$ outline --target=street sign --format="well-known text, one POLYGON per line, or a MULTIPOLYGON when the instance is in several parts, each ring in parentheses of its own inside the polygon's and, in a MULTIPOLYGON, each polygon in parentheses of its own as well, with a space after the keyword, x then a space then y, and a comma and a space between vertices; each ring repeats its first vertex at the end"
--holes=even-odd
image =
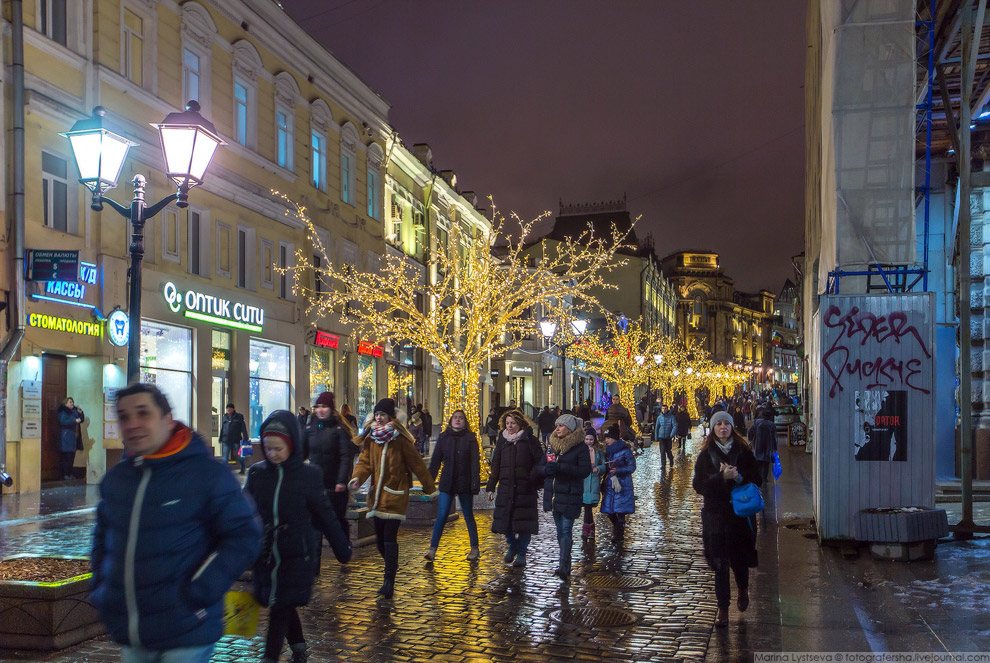
POLYGON ((553 374, 553 368, 544 368, 542 372, 543 376, 552 376, 553 374))
POLYGON ((50 281, 77 282, 79 278, 79 250, 29 250, 28 269, 27 279, 33 281, 50 281))

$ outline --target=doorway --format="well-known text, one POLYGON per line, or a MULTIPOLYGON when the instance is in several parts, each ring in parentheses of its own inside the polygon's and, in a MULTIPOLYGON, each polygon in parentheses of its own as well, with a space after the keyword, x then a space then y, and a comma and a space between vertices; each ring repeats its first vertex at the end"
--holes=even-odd
POLYGON ((42 354, 42 430, 41 453, 41 482, 47 482, 61 479, 59 468, 60 453, 57 441, 59 431, 58 410, 67 396, 67 359, 64 355, 42 354))

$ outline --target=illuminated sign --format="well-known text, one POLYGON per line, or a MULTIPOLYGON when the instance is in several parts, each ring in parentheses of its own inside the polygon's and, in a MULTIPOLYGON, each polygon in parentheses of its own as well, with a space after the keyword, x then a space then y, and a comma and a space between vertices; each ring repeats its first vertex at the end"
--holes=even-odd
POLYGON ((490 371, 490 375, 492 378, 499 377, 501 373, 499 369, 493 369, 490 371))
POLYGON ((526 365, 513 365, 511 369, 511 373, 516 373, 533 374, 533 367, 526 365))
POLYGON ((170 309, 176 313, 182 312, 185 317, 224 326, 261 333, 264 320, 264 311, 259 307, 253 306, 212 295, 205 294, 192 290, 181 292, 173 282, 166 282, 163 287, 163 296, 170 309))
POLYGON ((129 332, 130 322, 128 314, 123 311, 118 309, 110 313, 107 319, 107 326, 108 338, 112 344, 121 347, 127 345, 129 338, 129 332))
POLYGON ((331 349, 337 349, 339 345, 339 336, 332 334, 320 330, 316 330, 316 334, 314 342, 315 346, 331 349))
POLYGON ((553 374, 553 368, 544 368, 542 374, 545 376, 552 376, 553 374))
POLYGON ((86 297, 87 285, 97 286, 99 282, 99 272, 97 266, 91 263, 79 262, 78 281, 46 281, 44 288, 44 294, 30 294, 32 299, 72 305, 92 309, 96 306, 81 301, 86 297))
POLYGON ((28 280, 37 281, 71 281, 77 278, 79 271, 79 250, 29 250, 28 280))
POLYGON ((367 341, 360 341, 358 345, 357 351, 359 354, 370 355, 374 357, 383 357, 384 351, 383 346, 373 344, 367 341))
POLYGON ((61 331, 83 335, 98 337, 102 336, 102 325, 97 322, 87 322, 54 316, 35 313, 31 313, 28 317, 28 322, 29 326, 56 331, 61 331))

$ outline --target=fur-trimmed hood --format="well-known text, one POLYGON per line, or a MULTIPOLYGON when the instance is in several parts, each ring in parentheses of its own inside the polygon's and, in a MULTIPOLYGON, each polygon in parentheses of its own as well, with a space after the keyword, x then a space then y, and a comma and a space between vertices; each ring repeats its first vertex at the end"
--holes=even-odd
POLYGON ((548 445, 556 454, 561 455, 579 445, 584 445, 585 434, 583 428, 579 428, 572 431, 563 438, 557 436, 556 433, 551 433, 548 439, 548 445))

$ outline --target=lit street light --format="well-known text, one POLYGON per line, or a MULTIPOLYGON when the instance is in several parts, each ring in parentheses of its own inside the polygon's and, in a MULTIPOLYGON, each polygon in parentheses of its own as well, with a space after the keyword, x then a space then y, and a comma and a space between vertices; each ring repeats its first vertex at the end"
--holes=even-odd
MULTIPOLYGON (((567 343, 559 343, 556 345, 560 348, 561 368, 562 372, 561 389, 562 393, 561 404, 561 411, 566 411, 567 403, 566 349, 579 340, 586 330, 588 325, 588 320, 582 319, 574 319, 570 321, 572 334, 574 339, 567 343)), ((557 323, 549 318, 544 317, 539 323, 540 332, 549 344, 556 333, 557 329, 557 323)))
POLYGON ((104 196, 106 191, 115 187, 128 151, 135 143, 102 127, 106 110, 100 106, 94 107, 93 116, 76 122, 70 131, 59 134, 69 139, 80 176, 78 180, 92 192, 91 209, 102 212, 104 202, 131 222, 132 228, 129 306, 128 316, 129 320, 127 366, 127 384, 137 381, 139 372, 141 309, 141 270, 144 251, 143 230, 145 223, 173 201, 181 208, 188 206, 188 193, 191 188, 203 183, 203 177, 218 147, 225 144, 212 124, 200 115, 197 101, 189 101, 184 112, 171 113, 159 124, 153 124, 159 131, 166 167, 166 174, 175 184, 178 190, 149 207, 144 200, 146 179, 140 173, 133 178, 134 198, 128 207, 104 196))

